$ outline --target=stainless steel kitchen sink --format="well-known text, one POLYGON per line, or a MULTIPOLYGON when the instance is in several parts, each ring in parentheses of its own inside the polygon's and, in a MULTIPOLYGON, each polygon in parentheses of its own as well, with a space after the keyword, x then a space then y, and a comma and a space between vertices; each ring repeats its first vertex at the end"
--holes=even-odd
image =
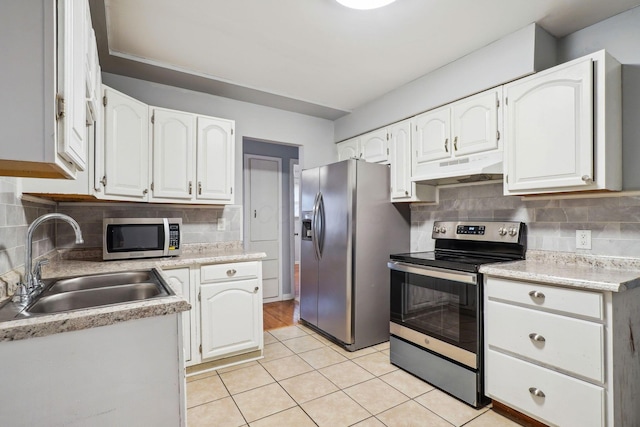
POLYGON ((55 280, 46 291, 48 294, 52 294, 64 292, 84 290, 114 286, 147 282, 153 281, 152 273, 146 269, 142 271, 131 271, 82 276, 55 280))
POLYGON ((40 297, 32 304, 25 309, 25 312, 29 314, 43 314, 56 313, 128 302, 143 300, 155 297, 168 295, 161 287, 154 283, 136 283, 132 284, 126 284, 73 291, 57 293, 50 295, 40 297))
POLYGON ((0 321, 48 314, 61 313, 83 309, 107 306, 175 295, 169 285, 163 279, 155 268, 153 269, 99 274, 71 277, 47 279, 43 281, 44 285, 43 291, 32 300, 26 307, 10 302, 0 307, 0 321))

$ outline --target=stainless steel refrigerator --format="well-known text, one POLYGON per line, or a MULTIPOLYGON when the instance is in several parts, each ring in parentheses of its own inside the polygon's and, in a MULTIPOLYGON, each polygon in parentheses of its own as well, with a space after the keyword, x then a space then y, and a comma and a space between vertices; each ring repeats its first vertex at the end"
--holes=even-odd
POLYGON ((301 199, 302 221, 300 278, 300 318, 304 323, 321 332, 352 351, 389 340, 390 281, 387 263, 391 253, 408 252, 410 242, 410 224, 408 207, 390 203, 390 179, 388 166, 352 159, 302 171, 302 195, 301 199))

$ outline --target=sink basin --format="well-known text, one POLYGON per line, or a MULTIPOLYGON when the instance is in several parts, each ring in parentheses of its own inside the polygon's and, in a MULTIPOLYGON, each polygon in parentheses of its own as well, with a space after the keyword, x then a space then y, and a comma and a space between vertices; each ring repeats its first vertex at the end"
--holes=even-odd
POLYGON ((24 309, 10 302, 0 309, 0 320, 66 312, 76 310, 106 306, 168 296, 175 294, 163 279, 155 268, 151 269, 98 274, 74 277, 56 278, 44 280, 45 289, 24 309))
POLYGON ((109 286, 115 286, 154 281, 151 271, 142 270, 144 271, 131 271, 82 276, 55 280, 47 290, 47 294, 52 294, 65 292, 101 288, 109 286))
POLYGON ((39 297, 34 303, 27 307, 25 311, 30 314, 44 314, 57 313, 74 310, 142 300, 160 296, 167 296, 168 294, 163 288, 154 283, 134 283, 112 286, 109 285, 102 287, 56 293, 39 297))

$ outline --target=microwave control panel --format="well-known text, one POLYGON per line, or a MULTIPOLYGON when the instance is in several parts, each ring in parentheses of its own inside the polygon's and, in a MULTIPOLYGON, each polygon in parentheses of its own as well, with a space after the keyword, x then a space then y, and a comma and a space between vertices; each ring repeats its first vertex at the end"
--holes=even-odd
POLYGON ((180 228, 179 224, 169 224, 169 250, 172 250, 179 249, 180 245, 180 228))

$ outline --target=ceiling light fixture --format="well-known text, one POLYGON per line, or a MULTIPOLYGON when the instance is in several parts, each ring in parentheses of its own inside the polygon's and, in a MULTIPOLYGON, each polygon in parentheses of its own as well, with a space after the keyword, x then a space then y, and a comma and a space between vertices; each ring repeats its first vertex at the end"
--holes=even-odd
POLYGON ((366 10, 378 8, 385 6, 394 2, 396 0, 335 0, 342 5, 353 9, 366 10))

